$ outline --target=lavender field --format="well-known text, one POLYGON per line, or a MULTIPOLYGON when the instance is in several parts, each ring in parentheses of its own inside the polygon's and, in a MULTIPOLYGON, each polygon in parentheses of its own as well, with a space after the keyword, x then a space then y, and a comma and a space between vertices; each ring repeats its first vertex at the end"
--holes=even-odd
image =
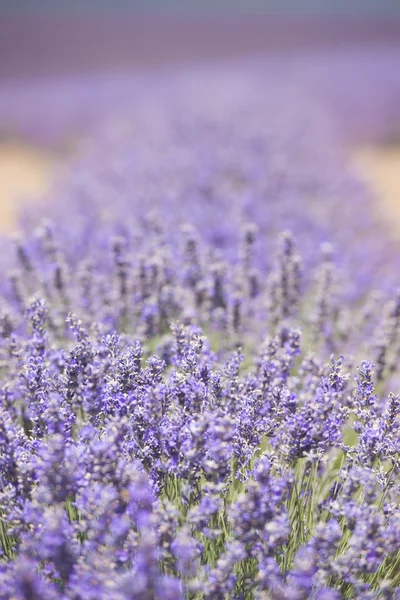
POLYGON ((28 202, 19 217, 19 236, 1 236, 0 270, 0 600, 279 600, 400 599, 400 243, 379 216, 372 190, 356 174, 350 159, 351 147, 361 143, 393 144, 400 136, 400 46, 392 43, 302 53, 290 59, 282 53, 148 71, 73 75, 6 83, 0 98, 0 132, 47 149, 76 144, 65 169, 39 203, 28 202))

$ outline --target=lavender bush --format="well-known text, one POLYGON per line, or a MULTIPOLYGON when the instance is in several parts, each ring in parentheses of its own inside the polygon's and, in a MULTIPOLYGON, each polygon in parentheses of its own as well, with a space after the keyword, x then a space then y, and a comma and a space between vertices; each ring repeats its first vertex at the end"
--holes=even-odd
MULTIPOLYGON (((204 242, 221 252, 224 259, 235 263, 242 225, 247 222, 256 223, 262 242, 255 247, 255 264, 263 274, 270 268, 276 236, 287 228, 294 233, 306 265, 306 278, 310 267, 315 266, 316 248, 327 240, 335 245, 337 266, 349 274, 349 295, 356 299, 375 287, 387 292, 395 282, 393 265, 399 265, 399 248, 390 241, 371 207, 371 193, 353 173, 345 157, 346 148, 335 121, 325 107, 315 101, 312 95, 286 77, 253 68, 248 70, 232 66, 230 69, 198 72, 191 78, 176 76, 155 85, 155 81, 144 84, 131 110, 126 108, 96 129, 68 173, 50 193, 44 216, 50 216, 57 225, 57 236, 70 262, 76 262, 78 257, 104 253, 104 239, 115 234, 131 237, 133 232, 140 237, 145 229, 152 235, 148 220, 162 222, 166 239, 175 248, 176 233, 182 225, 190 224, 198 230, 200 244, 204 242), (72 227, 74 243, 70 243, 72 227)), ((33 230, 38 223, 39 210, 35 207, 32 215, 25 214, 25 229, 33 230)))
POLYGON ((2 549, 0 598, 124 598, 390 598, 400 587, 398 493, 399 397, 386 391, 400 351, 400 297, 389 298, 382 314, 372 308, 376 298, 370 298, 349 316, 344 309, 331 248, 322 247, 318 265, 307 290, 302 273, 302 262, 290 233, 281 235, 274 264, 264 282, 252 264, 257 232, 253 226, 244 227, 235 265, 213 257, 214 250, 197 243, 196 231, 187 227, 175 238, 180 250, 176 258, 158 230, 142 242, 147 261, 129 251, 129 241, 120 237, 109 241, 110 271, 102 275, 97 264, 80 263, 72 276, 48 226, 36 233, 42 256, 40 267, 22 244, 17 245, 19 269, 9 277, 9 298, 1 320, 1 537, 2 549), (376 366, 360 358, 365 354, 374 358, 376 366), (338 354, 339 348, 348 349, 348 359, 338 354))
POLYGON ((0 598, 6 600, 46 600, 311 599, 315 600, 400 598, 399 440, 400 432, 397 368, 400 352, 400 293, 391 282, 398 257, 375 226, 367 190, 350 174, 332 123, 324 111, 288 83, 274 81, 261 91, 258 81, 241 75, 205 91, 200 84, 187 83, 158 99, 149 94, 145 106, 121 114, 119 126, 100 128, 88 149, 54 191, 54 203, 25 216, 25 232, 2 257, 0 332, 0 598))

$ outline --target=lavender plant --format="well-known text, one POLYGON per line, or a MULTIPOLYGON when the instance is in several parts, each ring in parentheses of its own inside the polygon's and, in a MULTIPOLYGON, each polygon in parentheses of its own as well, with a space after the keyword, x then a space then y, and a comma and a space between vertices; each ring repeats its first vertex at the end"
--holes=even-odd
POLYGON ((367 190, 351 175, 327 113, 287 81, 260 87, 260 77, 233 73, 220 84, 215 78, 175 83, 157 99, 147 92, 144 106, 120 114, 120 126, 104 126, 55 192, 55 202, 26 215, 24 233, 2 254, 0 289, 0 598, 6 600, 269 600, 315 600, 400 598, 399 440, 400 433, 397 367, 400 350, 400 295, 392 284, 397 255, 375 229, 367 190), (204 94, 203 81, 212 81, 213 93, 204 94))
POLYGON ((141 599, 216 598, 395 598, 400 591, 398 442, 400 438, 399 397, 388 392, 397 341, 397 299, 389 300, 383 327, 375 312, 366 319, 369 300, 354 309, 345 337, 340 317, 342 298, 330 290, 335 274, 325 247, 314 273, 305 278, 293 235, 282 234, 271 270, 265 280, 253 265, 252 249, 257 243, 256 229, 246 226, 234 265, 215 256, 193 228, 184 228, 172 249, 158 228, 142 238, 141 253, 134 253, 132 239, 112 238, 108 246, 109 261, 78 262, 74 276, 49 224, 37 231, 30 247, 19 242, 15 248, 19 267, 8 281, 1 322, 1 399, 0 428, 1 598, 141 599), (371 343, 370 331, 381 328, 386 345, 371 343), (254 272, 259 284, 255 288, 248 277, 254 272), (361 359, 375 354, 376 365, 361 359))
MULTIPOLYGON (((218 264, 219 278, 223 278, 223 261, 246 263, 243 228, 250 222, 257 226, 263 244, 252 245, 253 265, 264 275, 270 270, 276 236, 287 228, 293 232, 301 252, 307 277, 310 269, 316 265, 316 247, 328 241, 335 246, 334 264, 346 272, 350 296, 353 300, 376 288, 386 293, 393 287, 399 258, 399 246, 390 241, 371 207, 371 194, 352 171, 345 156, 345 145, 336 122, 327 109, 307 90, 289 77, 279 77, 260 66, 246 68, 236 66, 211 73, 207 70, 189 78, 182 74, 136 84, 136 101, 110 114, 107 123, 101 122, 84 148, 72 162, 72 166, 51 191, 44 209, 36 207, 24 213, 24 225, 29 241, 43 216, 57 223, 57 241, 71 266, 85 257, 89 263, 114 238, 121 238, 121 249, 115 248, 114 260, 123 262, 124 239, 129 238, 137 251, 141 251, 144 232, 153 239, 152 257, 159 252, 157 237, 162 236, 175 254, 177 230, 190 224, 198 233, 198 241, 187 241, 189 253, 196 252, 195 245, 204 241, 213 253, 212 261, 218 264)), ((60 271, 60 286, 67 276, 60 271)), ((144 257, 148 262, 149 250, 144 257)))

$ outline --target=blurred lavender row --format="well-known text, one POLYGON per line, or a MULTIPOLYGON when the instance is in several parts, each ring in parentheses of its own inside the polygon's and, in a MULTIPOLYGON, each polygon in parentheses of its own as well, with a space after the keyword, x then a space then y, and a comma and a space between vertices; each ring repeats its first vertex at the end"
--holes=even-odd
POLYGON ((351 54, 329 53, 325 56, 299 58, 296 64, 282 58, 250 60, 170 72, 141 74, 134 77, 112 75, 64 81, 63 86, 52 83, 37 85, 30 110, 18 105, 16 91, 2 97, 3 115, 10 115, 11 104, 15 120, 37 141, 52 142, 86 132, 88 139, 66 175, 51 191, 46 206, 24 211, 25 231, 32 231, 42 216, 53 218, 59 228, 60 242, 73 262, 87 253, 101 255, 104 236, 114 229, 123 234, 138 228, 148 213, 156 213, 172 243, 180 226, 189 223, 196 227, 202 239, 230 259, 244 223, 256 223, 262 236, 255 260, 262 273, 269 268, 275 235, 287 228, 295 233, 306 264, 315 264, 316 249, 327 240, 335 245, 339 267, 352 274, 351 298, 358 297, 373 287, 388 289, 393 283, 399 252, 372 213, 370 192, 353 174, 346 156, 348 141, 360 137, 378 139, 396 131, 396 94, 400 92, 400 79, 393 76, 397 50, 370 49, 351 54), (336 72, 346 81, 357 75, 357 84, 341 87, 336 72), (352 107, 359 94, 360 104, 352 107))
POLYGON ((268 87, 268 81, 278 79, 306 89, 308 93, 323 104, 336 122, 339 130, 347 142, 381 141, 400 135, 400 78, 398 66, 400 62, 400 45, 393 44, 389 45, 380 44, 300 52, 295 56, 277 52, 252 58, 195 66, 145 70, 113 72, 44 77, 37 79, 12 79, 3 81, 0 99, 0 134, 19 136, 39 144, 54 145, 68 137, 87 134, 96 123, 113 114, 119 114, 128 107, 137 106, 156 94, 173 79, 193 79, 199 71, 218 69, 222 75, 225 71, 253 72, 263 79, 263 87, 268 87))

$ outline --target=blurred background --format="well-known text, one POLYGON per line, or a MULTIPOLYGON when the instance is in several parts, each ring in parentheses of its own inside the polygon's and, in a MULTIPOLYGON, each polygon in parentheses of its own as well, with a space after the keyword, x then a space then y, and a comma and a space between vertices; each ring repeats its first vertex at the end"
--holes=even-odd
POLYGON ((80 147, 81 140, 90 135, 91 127, 108 113, 135 97, 135 83, 145 76, 166 76, 174 70, 192 70, 201 65, 220 65, 253 59, 269 63, 305 85, 332 110, 345 135, 354 169, 373 186, 380 200, 377 209, 396 221, 400 232, 400 154, 398 141, 400 125, 400 0, 135 0, 93 0, 0 0, 0 226, 3 231, 13 229, 19 204, 24 198, 37 199, 48 188, 55 174, 80 147))

